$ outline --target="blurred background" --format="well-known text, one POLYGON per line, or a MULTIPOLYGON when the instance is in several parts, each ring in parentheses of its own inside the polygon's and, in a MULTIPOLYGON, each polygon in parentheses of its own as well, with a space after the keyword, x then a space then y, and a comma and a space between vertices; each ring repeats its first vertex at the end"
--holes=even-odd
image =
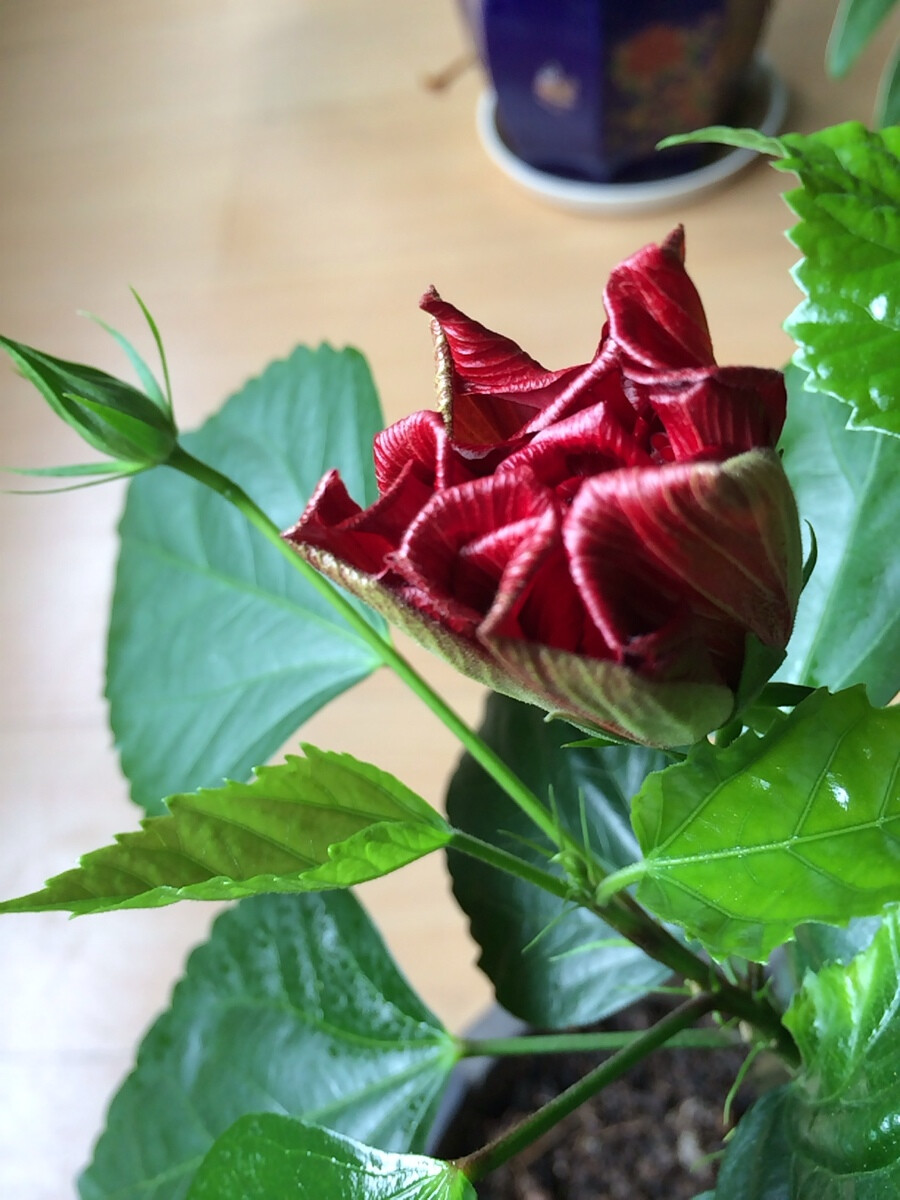
MULTIPOLYGON (((690 270, 705 301, 719 362, 778 366, 791 352, 780 326, 799 298, 787 271, 797 255, 782 236, 790 217, 779 195, 789 181, 759 162, 721 190, 662 213, 593 220, 544 207, 497 172, 475 139, 474 109, 484 81, 475 67, 439 92, 425 84, 467 50, 462 21, 452 0, 154 0, 0 0, 0 332, 61 356, 123 371, 116 346, 76 310, 95 312, 152 351, 128 287, 136 286, 155 316, 166 341, 180 425, 195 427, 248 378, 300 342, 358 346, 370 360, 388 421, 433 402, 429 324, 416 302, 429 283, 477 319, 514 337, 550 368, 586 361, 603 323, 601 296, 607 272, 620 259, 684 221, 690 270)), ((111 744, 102 692, 105 630, 124 490, 120 484, 55 497, 0 495, 0 894, 27 892, 138 821, 111 744)), ((67 922, 64 915, 5 917, 0 925, 0 1195, 18 1200, 54 1200, 75 1194, 71 1179, 88 1158, 110 1094, 131 1063, 138 1037, 166 1002, 188 949, 204 937, 216 906, 186 905, 67 922)), ((361 891, 407 976, 451 1028, 462 1028, 490 999, 462 918, 451 902, 442 863, 435 856, 361 891)), ((303 736, 323 747, 349 751, 394 772, 437 804, 457 754, 449 736, 382 671, 312 720, 303 736)), ((828 80, 822 62, 834 5, 822 0, 778 0, 764 42, 793 99, 786 127, 806 131, 850 117, 868 121, 891 30, 876 39, 846 81, 828 80)), ((0 464, 36 466, 83 460, 84 450, 5 363, 0 363, 0 464)), ((410 655, 469 720, 478 721, 480 690, 413 649, 410 655)))

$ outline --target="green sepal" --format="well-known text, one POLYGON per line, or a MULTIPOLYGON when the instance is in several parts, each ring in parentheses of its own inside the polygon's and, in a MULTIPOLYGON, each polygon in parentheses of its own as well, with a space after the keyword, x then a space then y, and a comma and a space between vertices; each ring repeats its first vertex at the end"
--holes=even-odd
MULTIPOLYGON (((168 392, 168 379, 166 392, 161 388, 155 376, 140 353, 128 338, 101 318, 91 313, 83 313, 91 320, 111 336, 125 353, 145 393, 161 411, 170 416, 172 412, 171 397, 168 392)), ((133 293, 138 302, 155 338, 159 352, 162 357, 162 344, 159 332, 149 313, 137 293, 133 293)))

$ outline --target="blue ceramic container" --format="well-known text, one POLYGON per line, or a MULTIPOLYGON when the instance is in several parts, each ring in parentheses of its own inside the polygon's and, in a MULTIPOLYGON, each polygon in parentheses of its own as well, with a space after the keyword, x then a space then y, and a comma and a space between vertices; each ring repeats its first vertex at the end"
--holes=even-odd
POLYGON ((654 153, 655 142, 668 135, 727 120, 743 75, 758 40, 770 0, 462 0, 478 48, 497 95, 497 129, 512 152, 532 166, 565 177, 599 182, 634 181, 673 175, 699 166, 704 150, 696 147, 654 153))

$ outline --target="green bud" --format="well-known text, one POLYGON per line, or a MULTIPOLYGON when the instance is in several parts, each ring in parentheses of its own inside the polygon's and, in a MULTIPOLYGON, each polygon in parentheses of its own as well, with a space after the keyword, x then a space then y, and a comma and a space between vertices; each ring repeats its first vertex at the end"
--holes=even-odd
POLYGON ((53 410, 89 444, 102 453, 135 469, 143 469, 166 462, 176 444, 177 430, 169 405, 154 399, 126 382, 95 368, 58 359, 23 344, 1 337, 0 343, 22 375, 36 386, 53 410))

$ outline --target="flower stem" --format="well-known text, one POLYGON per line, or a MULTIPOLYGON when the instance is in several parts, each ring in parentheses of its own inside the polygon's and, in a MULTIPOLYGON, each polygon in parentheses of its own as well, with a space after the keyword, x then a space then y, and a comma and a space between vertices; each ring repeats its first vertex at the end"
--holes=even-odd
POLYGON ((450 847, 533 884, 558 897, 586 908, 647 954, 676 973, 714 995, 716 1009, 747 1022, 770 1041, 775 1049, 789 1066, 799 1065, 799 1054, 795 1042, 775 1009, 764 995, 756 995, 730 982, 717 966, 698 955, 645 912, 627 892, 618 892, 606 903, 599 903, 590 894, 577 894, 568 881, 514 855, 459 830, 453 830, 450 847))
POLYGON ((432 688, 390 641, 375 629, 344 595, 310 565, 283 539, 277 526, 238 485, 215 469, 193 457, 178 443, 166 464, 217 492, 235 507, 332 606, 356 634, 435 714, 490 776, 551 840, 555 845, 560 843, 560 830, 555 820, 538 798, 509 768, 503 761, 432 688))
POLYGON ((499 1138, 469 1155, 457 1160, 454 1165, 471 1181, 475 1182, 537 1140, 592 1096, 617 1079, 652 1051, 668 1042, 673 1036, 693 1024, 716 1006, 716 997, 707 993, 692 998, 552 1100, 499 1138))

